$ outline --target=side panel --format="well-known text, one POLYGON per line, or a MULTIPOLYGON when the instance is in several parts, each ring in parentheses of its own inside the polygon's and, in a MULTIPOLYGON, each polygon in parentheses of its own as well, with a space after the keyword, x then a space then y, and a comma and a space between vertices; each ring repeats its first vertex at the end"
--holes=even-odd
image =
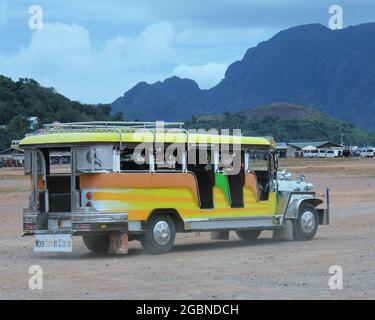
POLYGON ((80 183, 83 198, 86 191, 93 191, 93 204, 96 209, 102 211, 115 212, 127 211, 129 221, 147 220, 151 212, 155 209, 170 208, 176 209, 183 220, 188 221, 197 219, 201 220, 218 219, 230 219, 252 217, 272 217, 276 211, 276 192, 271 192, 268 201, 259 201, 252 187, 247 185, 244 188, 244 208, 230 208, 229 193, 225 186, 225 176, 216 179, 214 190, 214 209, 200 209, 199 202, 199 197, 194 176, 190 174, 176 173, 108 173, 106 174, 84 174, 80 176, 80 183))
POLYGON ((127 211, 129 220, 147 220, 151 212, 157 208, 173 208, 177 209, 182 218, 200 216, 199 197, 197 190, 195 177, 191 174, 175 173, 157 173, 153 174, 147 173, 109 173, 105 174, 84 174, 80 176, 80 186, 82 190, 89 190, 93 192, 93 202, 95 209, 103 211, 127 211))

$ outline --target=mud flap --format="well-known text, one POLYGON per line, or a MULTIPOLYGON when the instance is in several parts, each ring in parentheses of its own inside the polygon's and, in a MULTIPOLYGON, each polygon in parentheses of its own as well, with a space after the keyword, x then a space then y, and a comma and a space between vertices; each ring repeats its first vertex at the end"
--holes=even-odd
POLYGON ((273 231, 273 240, 290 241, 294 240, 293 233, 293 225, 292 220, 285 220, 285 225, 283 228, 279 229, 273 231))
POLYGON ((108 254, 121 255, 126 255, 128 252, 128 236, 127 234, 119 233, 113 233, 111 234, 110 235, 110 242, 109 247, 108 254))
POLYGON ((329 225, 330 223, 330 217, 329 210, 328 208, 326 209, 316 209, 318 216, 319 221, 319 225, 329 225))

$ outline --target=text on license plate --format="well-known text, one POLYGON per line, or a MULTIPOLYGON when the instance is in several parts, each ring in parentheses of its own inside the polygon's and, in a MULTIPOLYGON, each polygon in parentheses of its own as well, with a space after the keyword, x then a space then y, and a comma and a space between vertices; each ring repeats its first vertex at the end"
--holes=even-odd
POLYGON ((34 251, 39 252, 72 252, 72 238, 71 234, 42 234, 40 235, 35 235, 34 242, 34 251))

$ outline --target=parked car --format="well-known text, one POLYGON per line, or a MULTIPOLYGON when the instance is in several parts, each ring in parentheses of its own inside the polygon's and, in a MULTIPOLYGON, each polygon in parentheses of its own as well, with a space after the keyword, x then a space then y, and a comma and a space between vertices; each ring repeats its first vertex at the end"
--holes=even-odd
POLYGON ((332 150, 327 150, 326 153, 326 157, 329 158, 334 158, 335 156, 335 152, 332 150))
POLYGON ((351 153, 352 154, 350 149, 344 149, 342 153, 342 156, 345 157, 351 157, 351 153))
POLYGON ((368 149, 366 149, 366 155, 367 153, 366 157, 369 158, 371 157, 372 159, 374 156, 374 149, 370 148, 368 149))
POLYGON ((374 149, 372 148, 363 148, 362 150, 361 148, 360 154, 361 158, 373 158, 374 156, 374 149))
POLYGON ((305 158, 317 158, 319 157, 319 153, 317 149, 315 150, 309 150, 303 151, 303 154, 305 158))
POLYGON ((360 148, 359 154, 361 158, 366 158, 367 156, 367 150, 363 148, 361 150, 360 148))
POLYGON ((325 158, 326 156, 326 150, 322 149, 320 149, 319 152, 319 158, 325 158))

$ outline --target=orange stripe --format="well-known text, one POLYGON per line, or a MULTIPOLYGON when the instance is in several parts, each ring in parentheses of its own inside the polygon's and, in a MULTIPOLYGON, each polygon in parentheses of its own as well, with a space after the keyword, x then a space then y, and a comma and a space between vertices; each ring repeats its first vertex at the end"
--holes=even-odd
POLYGON ((143 201, 147 201, 170 202, 186 202, 191 203, 193 199, 189 197, 165 197, 149 195, 148 196, 142 195, 134 195, 123 193, 119 193, 99 192, 95 192, 94 195, 94 200, 105 200, 109 201, 112 200, 116 200, 143 201))
POLYGON ((80 174, 80 185, 81 189, 100 188, 117 188, 126 189, 149 188, 185 188, 190 189, 194 196, 196 203, 198 203, 198 193, 196 179, 194 175, 181 173, 156 173, 152 174, 148 173, 100 173, 96 174, 80 174))

